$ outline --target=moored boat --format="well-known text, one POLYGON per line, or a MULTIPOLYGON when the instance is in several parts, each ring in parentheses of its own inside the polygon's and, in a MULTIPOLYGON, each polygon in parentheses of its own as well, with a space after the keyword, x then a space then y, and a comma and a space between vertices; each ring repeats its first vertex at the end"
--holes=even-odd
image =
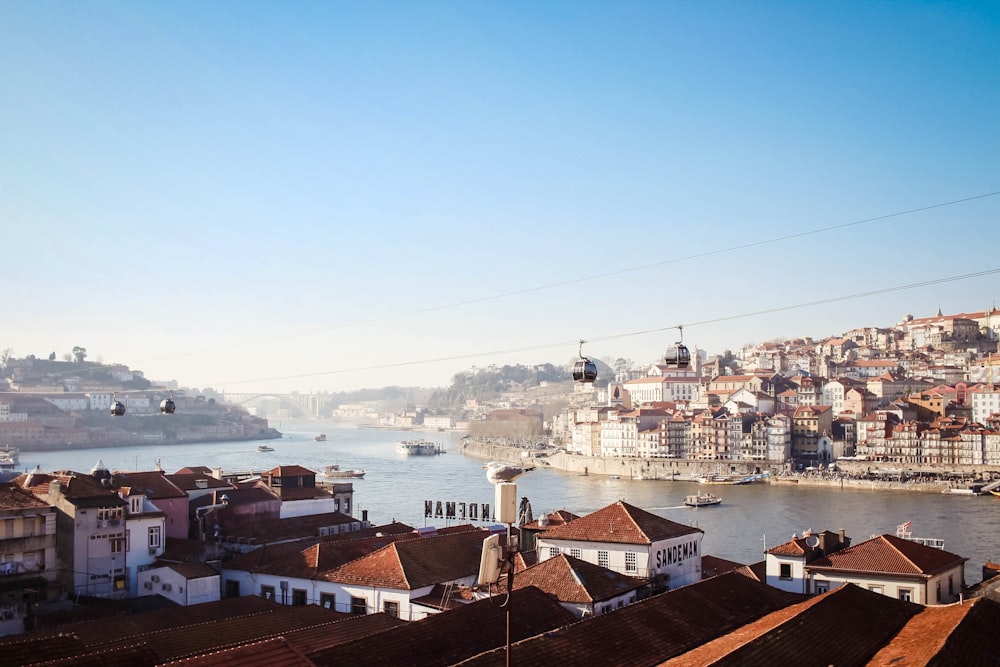
POLYGON ((364 469, 357 469, 341 470, 338 464, 335 464, 326 466, 321 476, 332 479, 355 478, 363 478, 366 473, 364 469))
POLYGON ((701 493, 689 495, 685 498, 684 505, 691 507, 700 507, 704 506, 717 505, 722 502, 721 498, 711 493, 701 493))
POLYGON ((260 452, 271 452, 275 451, 273 448, 267 445, 259 445, 257 449, 259 453, 260 452))
POLYGON ((441 444, 426 440, 421 439, 417 440, 407 440, 399 441, 396 445, 396 452, 407 456, 422 455, 429 455, 444 454, 444 449, 441 444))

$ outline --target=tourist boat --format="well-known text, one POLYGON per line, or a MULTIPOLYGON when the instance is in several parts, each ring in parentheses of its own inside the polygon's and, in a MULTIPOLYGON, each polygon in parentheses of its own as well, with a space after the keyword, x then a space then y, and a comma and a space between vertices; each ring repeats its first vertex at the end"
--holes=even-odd
POLYGON ((685 498, 684 505, 691 507, 700 507, 704 506, 717 505, 722 502, 721 498, 710 493, 700 493, 698 494, 689 495, 685 498))
POLYGON ((267 445, 259 445, 257 449, 259 453, 260 452, 271 452, 275 451, 273 448, 267 445))
POLYGON ((407 456, 422 455, 431 455, 442 454, 445 452, 441 444, 426 440, 420 439, 418 440, 407 440, 399 441, 396 445, 396 452, 407 456))
POLYGON ((18 472, 19 460, 19 450, 7 446, 0 450, 0 481, 5 481, 15 476, 18 472))
POLYGON ((325 433, 321 433, 313 438, 318 442, 322 442, 327 440, 327 437, 325 433))
POLYGON ((326 466, 321 476, 332 479, 353 478, 363 478, 366 473, 364 469, 357 469, 341 470, 338 464, 335 464, 326 466))

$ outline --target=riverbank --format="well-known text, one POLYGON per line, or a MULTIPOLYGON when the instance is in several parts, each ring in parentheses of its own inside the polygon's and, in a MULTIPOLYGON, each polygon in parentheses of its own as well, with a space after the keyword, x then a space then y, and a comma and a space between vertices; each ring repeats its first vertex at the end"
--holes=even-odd
POLYGON ((19 443, 16 447, 21 453, 32 452, 55 452, 88 449, 132 447, 141 446, 158 446, 187 445, 197 443, 216 443, 265 441, 282 438, 283 434, 275 429, 269 428, 265 431, 253 435, 236 436, 227 434, 216 436, 200 434, 196 437, 182 439, 144 438, 68 443, 19 443))
POLYGON ((532 451, 501 444, 466 440, 462 446, 462 453, 475 458, 551 468, 581 475, 597 475, 627 479, 689 482, 715 475, 738 477, 768 475, 762 482, 775 485, 792 485, 853 490, 901 491, 927 493, 965 493, 964 487, 945 481, 920 481, 901 479, 873 479, 866 477, 861 469, 854 471, 846 470, 839 474, 822 474, 810 472, 789 474, 782 463, 767 461, 730 461, 678 460, 588 457, 546 450, 532 451))

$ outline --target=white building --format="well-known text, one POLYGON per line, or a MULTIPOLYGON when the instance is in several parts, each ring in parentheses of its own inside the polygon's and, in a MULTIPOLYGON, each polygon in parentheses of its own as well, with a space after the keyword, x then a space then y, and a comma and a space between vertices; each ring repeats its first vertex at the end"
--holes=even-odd
POLYGON ((536 549, 540 562, 562 553, 617 572, 646 579, 660 586, 674 588, 701 580, 701 544, 704 532, 700 529, 673 522, 621 501, 600 510, 538 535, 536 539, 536 549))
POLYGON ((220 574, 208 565, 201 563, 172 563, 142 571, 138 575, 139 583, 138 596, 159 595, 181 606, 187 606, 220 600, 220 574))

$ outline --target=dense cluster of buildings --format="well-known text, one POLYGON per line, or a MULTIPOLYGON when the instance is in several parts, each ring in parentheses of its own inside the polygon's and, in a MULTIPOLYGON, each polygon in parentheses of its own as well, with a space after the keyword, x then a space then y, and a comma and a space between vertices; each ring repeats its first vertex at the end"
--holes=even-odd
POLYGON ((606 388, 598 389, 587 383, 578 384, 567 409, 551 421, 554 442, 571 453, 586 456, 733 461, 767 461, 806 467, 833 463, 841 457, 950 470, 984 466, 1000 468, 1000 357, 997 353, 1000 310, 918 319, 908 317, 891 329, 861 328, 826 340, 799 339, 744 347, 739 354, 709 359, 696 351, 689 367, 660 363, 641 370, 622 370, 606 388))
MULTIPOLYGON (((34 471, 0 487, 0 636, 4 664, 108 664, 157 665, 198 658, 197 664, 250 664, 293 653, 303 665, 379 662, 383 664, 494 664, 505 641, 502 603, 510 594, 514 637, 524 664, 539 664, 521 645, 532 645, 545 662, 577 656, 595 661, 661 664, 714 644, 719 657, 738 651, 763 651, 771 660, 790 649, 781 638, 803 625, 820 635, 831 630, 812 617, 819 606, 834 614, 871 615, 880 634, 864 633, 862 656, 903 650, 907 634, 922 626, 937 658, 953 656, 952 639, 1000 617, 1000 566, 986 564, 983 583, 965 586, 965 558, 911 538, 904 529, 855 543, 842 532, 806 533, 769 549, 760 563, 738 564, 703 553, 703 529, 675 522, 620 501, 581 517, 564 510, 526 518, 515 529, 520 547, 510 560, 515 573, 510 591, 503 576, 487 588, 478 585, 484 539, 505 531, 499 525, 417 529, 395 522, 378 527, 351 516, 354 489, 350 483, 320 484, 314 472, 299 466, 281 466, 252 477, 201 468, 185 468, 175 473, 110 471, 98 464, 88 473, 34 471), (79 621, 101 611, 87 601, 170 609, 89 623, 79 621), (644 641, 611 649, 613 634, 630 636, 642 628, 653 634, 644 641), (66 632, 43 612, 56 607, 78 621, 66 632), (948 608, 952 623, 926 625, 948 608), (596 636, 611 644, 593 645, 596 636)), ((996 640, 985 636, 975 650, 984 656, 996 640)), ((688 664, 712 664, 690 654, 688 664)))

